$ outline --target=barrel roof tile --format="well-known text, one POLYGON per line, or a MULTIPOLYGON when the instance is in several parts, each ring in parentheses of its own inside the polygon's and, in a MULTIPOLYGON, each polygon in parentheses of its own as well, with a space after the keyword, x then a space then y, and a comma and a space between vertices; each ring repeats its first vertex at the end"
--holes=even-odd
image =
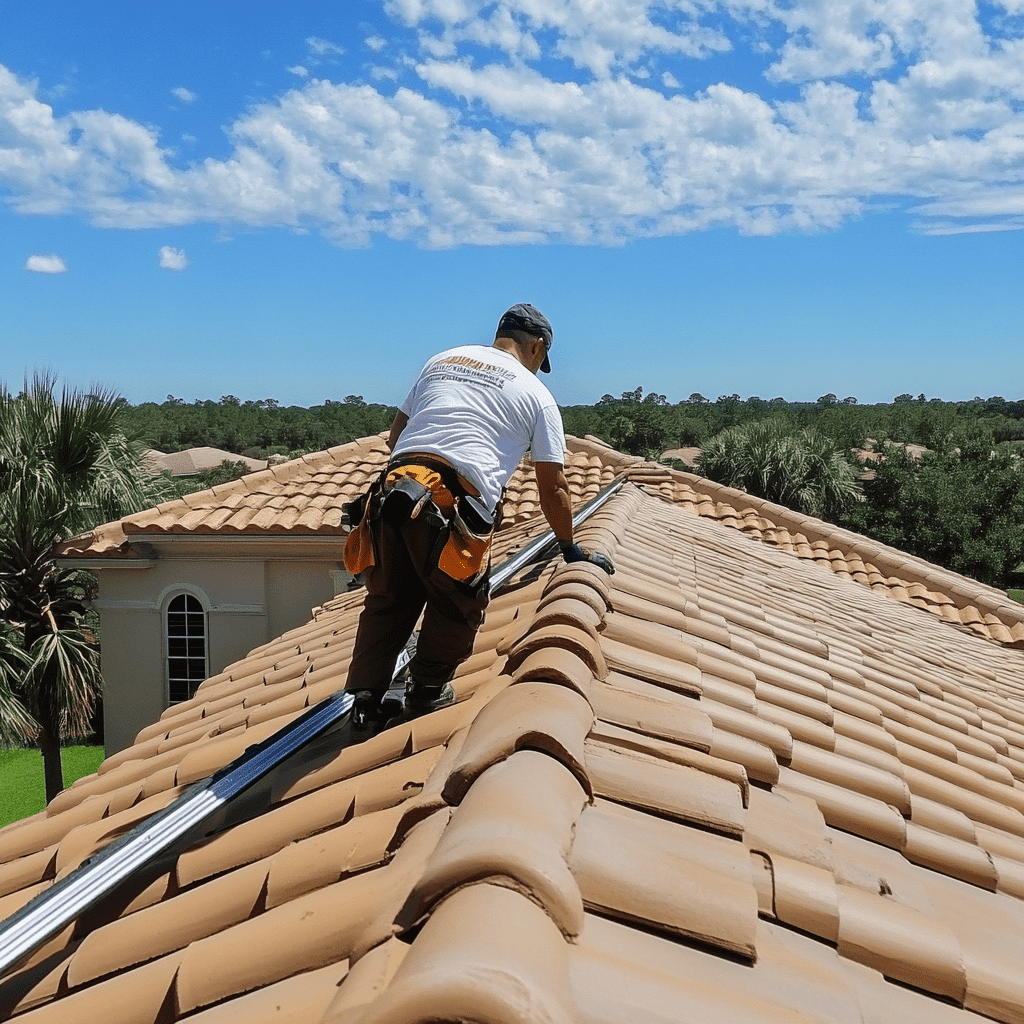
MULTIPOLYGON (((347 725, 318 739, 272 778, 265 800, 217 833, 184 849, 142 888, 106 901, 0 981, 0 1002, 28 1024, 68 1019, 225 1024, 236 1021, 413 1022, 417 1020, 651 1022, 701 1014, 774 1024, 803 1021, 967 1024, 982 1017, 1016 1024, 1024 1014, 1017 964, 1024 949, 1024 789, 1011 766, 1024 767, 1023 653, 813 563, 750 536, 638 481, 579 529, 580 541, 606 549, 620 570, 608 578, 592 567, 542 564, 492 601, 472 656, 456 677, 457 705, 348 746, 347 725)), ((226 669, 30 821, 0 830, 0 914, 7 914, 179 792, 344 683, 362 595, 355 591, 322 606, 308 622, 226 669)), ((496 542, 496 562, 525 543, 537 524, 514 521, 496 542)), ((585 459, 615 455, 589 441, 585 459)))

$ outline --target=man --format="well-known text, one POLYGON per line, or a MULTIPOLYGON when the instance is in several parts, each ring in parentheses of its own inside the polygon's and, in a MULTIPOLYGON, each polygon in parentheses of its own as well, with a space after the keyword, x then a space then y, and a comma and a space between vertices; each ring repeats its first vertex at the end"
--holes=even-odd
MULTIPOLYGON (((566 561, 590 560, 611 574, 614 570, 609 558, 573 544, 571 497, 563 469, 564 431, 558 406, 536 373, 550 372, 551 324, 537 308, 521 302, 502 314, 492 346, 470 345, 448 349, 427 361, 395 417, 387 441, 392 453, 379 493, 371 494, 362 528, 371 543, 364 542, 366 595, 345 690, 356 695, 352 727, 363 732, 381 727, 392 713, 384 702, 397 658, 423 611, 415 658, 410 663, 404 717, 413 718, 454 702, 451 680, 459 664, 469 656, 488 601, 489 542, 493 519, 505 486, 528 448, 532 450, 542 510, 554 532, 566 561)), ((352 556, 352 537, 345 556, 350 569, 363 568, 352 556)))

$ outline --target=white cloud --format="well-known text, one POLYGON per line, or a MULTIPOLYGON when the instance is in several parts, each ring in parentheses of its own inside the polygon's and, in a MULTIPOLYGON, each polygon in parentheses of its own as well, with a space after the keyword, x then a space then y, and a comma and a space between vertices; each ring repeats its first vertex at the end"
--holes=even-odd
POLYGON ((917 226, 922 233, 937 236, 959 234, 981 234, 997 232, 1024 230, 1024 217, 1014 219, 1004 220, 997 223, 974 223, 931 221, 921 223, 917 226))
POLYGON ((286 69, 290 72, 290 73, 304 79, 309 76, 309 72, 307 68, 301 65, 297 65, 286 69))
POLYGON ((467 42, 500 50, 513 58, 533 60, 539 56, 544 35, 554 32, 558 37, 556 53, 601 77, 623 69, 631 69, 644 54, 655 52, 698 58, 731 49, 731 42, 719 28, 703 24, 700 17, 725 4, 687 0, 504 0, 496 4, 491 0, 387 0, 385 7, 393 17, 407 25, 430 26, 440 23, 440 34, 421 27, 428 54, 439 57, 452 52, 459 44, 467 42))
POLYGON ((67 269, 66 262, 61 256, 54 254, 36 254, 28 257, 25 266, 25 270, 37 273, 54 275, 65 273, 67 269))
POLYGON ((335 57, 343 55, 345 51, 342 47, 328 40, 319 37, 311 36, 306 39, 306 43, 309 48, 310 53, 318 57, 335 57))
POLYGON ((190 263, 186 251, 167 245, 160 247, 159 254, 159 266, 163 269, 174 271, 182 271, 186 269, 190 263))
POLYGON ((182 102, 189 104, 194 103, 198 98, 198 94, 184 87, 178 87, 171 90, 173 95, 182 102))
MULTIPOLYGON (((618 244, 633 238, 682 233, 719 225, 750 233, 831 228, 875 205, 911 205, 923 230, 986 230, 1021 226, 1024 182, 1024 38, 982 27, 969 0, 755 0, 386 0, 386 11, 420 35, 416 59, 362 72, 379 86, 312 79, 304 66, 289 69, 304 80, 273 102, 257 103, 230 125, 231 154, 176 166, 154 130, 100 109, 55 116, 33 84, 0 69, 0 166, 0 185, 21 214, 79 214, 102 226, 147 227, 209 222, 226 232, 243 225, 318 231, 342 245, 364 245, 377 234, 433 246, 558 240, 618 244), (743 31, 767 79, 761 88, 723 83, 719 63, 696 93, 682 90, 701 70, 698 58, 725 52, 743 31)), ((314 37, 307 41, 313 62, 340 54, 340 46, 314 37)), ((1004 0, 1007 11, 1024 0, 1004 0)))
POLYGON ((986 47, 973 0, 932 0, 927 6, 914 0, 804 0, 788 7, 772 2, 771 11, 789 33, 778 60, 769 71, 778 80, 803 81, 854 74, 873 76, 883 73, 904 59, 947 60, 984 55, 986 47))
POLYGON ((365 45, 373 51, 378 52, 382 50, 386 45, 386 40, 380 36, 372 36, 365 39, 365 45))

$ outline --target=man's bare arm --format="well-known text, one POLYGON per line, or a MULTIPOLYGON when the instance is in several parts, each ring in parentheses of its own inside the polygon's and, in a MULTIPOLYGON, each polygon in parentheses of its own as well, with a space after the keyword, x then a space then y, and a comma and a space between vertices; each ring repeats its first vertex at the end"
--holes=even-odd
POLYGON ((573 538, 571 496, 562 464, 550 462, 535 462, 535 470, 542 510, 558 541, 571 543, 573 538))
POLYGON ((398 411, 392 423, 387 443, 389 450, 393 451, 399 437, 409 421, 408 416, 402 412, 398 411))
POLYGON ((596 565, 608 574, 614 573, 614 565, 608 556, 573 543, 571 495, 562 465, 548 462, 535 462, 535 469, 542 510, 554 532, 566 563, 585 561, 596 565))

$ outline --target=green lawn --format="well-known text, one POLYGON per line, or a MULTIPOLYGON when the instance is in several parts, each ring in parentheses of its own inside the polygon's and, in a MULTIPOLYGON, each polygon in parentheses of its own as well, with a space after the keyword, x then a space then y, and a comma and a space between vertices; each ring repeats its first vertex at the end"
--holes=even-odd
POLYGON ((1008 591, 1008 596, 1012 599, 1020 603, 1024 603, 1024 590, 1016 589, 1012 589, 1008 591))
MULTIPOLYGON (((38 750, 30 749, 0 750, 0 827, 33 814, 43 809, 45 805, 45 797, 42 756, 38 750)), ((104 748, 100 746, 71 746, 63 749, 62 756, 65 786, 69 786, 78 778, 96 771, 104 756, 104 748)))

